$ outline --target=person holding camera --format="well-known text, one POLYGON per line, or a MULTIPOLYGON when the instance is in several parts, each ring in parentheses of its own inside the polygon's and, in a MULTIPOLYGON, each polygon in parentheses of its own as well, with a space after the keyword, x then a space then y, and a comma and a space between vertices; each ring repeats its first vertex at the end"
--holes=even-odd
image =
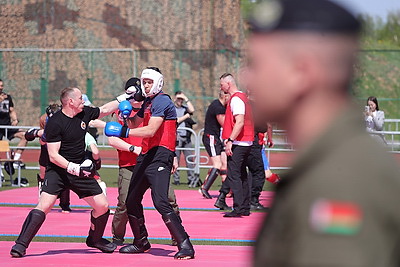
POLYGON ((377 98, 373 96, 369 96, 367 100, 367 106, 365 106, 364 116, 366 125, 366 128, 367 132, 371 132, 371 134, 372 138, 373 137, 380 142, 386 143, 385 139, 383 134, 373 134, 372 132, 381 131, 383 130, 383 127, 385 118, 384 111, 380 110, 377 98))

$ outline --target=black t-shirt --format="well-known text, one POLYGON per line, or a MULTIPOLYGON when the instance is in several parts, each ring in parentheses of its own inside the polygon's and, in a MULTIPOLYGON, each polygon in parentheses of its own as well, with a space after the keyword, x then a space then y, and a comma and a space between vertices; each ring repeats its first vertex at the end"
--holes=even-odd
POLYGON ((218 136, 220 136, 220 132, 221 126, 219 123, 217 119, 217 115, 224 114, 225 114, 226 108, 220 103, 219 99, 215 99, 209 106, 207 110, 205 118, 204 133, 207 134, 218 136))
POLYGON ((14 105, 11 96, 7 94, 7 97, 1 102, 0 103, 0 125, 11 125, 10 112, 10 108, 15 106, 14 105))
POLYGON ((59 154, 69 161, 80 164, 85 158, 85 135, 88 129, 89 120, 98 119, 100 112, 99 108, 96 108, 85 106, 82 112, 71 118, 67 116, 61 111, 54 114, 48 121, 45 128, 45 134, 47 143, 57 142, 61 141, 61 144, 59 154))

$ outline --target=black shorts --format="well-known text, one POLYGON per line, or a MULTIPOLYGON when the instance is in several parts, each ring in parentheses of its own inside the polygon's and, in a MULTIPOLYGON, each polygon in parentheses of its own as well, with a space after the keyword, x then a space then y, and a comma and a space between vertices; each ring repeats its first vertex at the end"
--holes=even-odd
POLYGON ((59 167, 52 163, 50 163, 47 167, 42 188, 42 191, 52 195, 59 195, 60 192, 67 188, 72 190, 74 192, 81 198, 98 195, 102 193, 102 190, 99 185, 96 179, 92 178, 81 178, 70 174, 63 168, 59 167))
POLYGON ((220 137, 218 136, 207 134, 205 133, 203 136, 202 140, 204 145, 207 152, 210 157, 214 157, 220 155, 223 151, 224 150, 224 146, 222 142, 220 137))
POLYGON ((46 167, 49 163, 50 162, 49 160, 49 156, 47 148, 47 147, 46 143, 45 145, 41 145, 41 149, 39 159, 39 165, 42 166, 46 167))
MULTIPOLYGON (((15 133, 19 132, 21 130, 17 129, 8 129, 7 132, 7 139, 11 141, 14 137, 15 133)), ((2 129, 4 128, 0 129, 0 140, 3 139, 4 136, 6 136, 5 131, 6 133, 6 129, 2 129)))

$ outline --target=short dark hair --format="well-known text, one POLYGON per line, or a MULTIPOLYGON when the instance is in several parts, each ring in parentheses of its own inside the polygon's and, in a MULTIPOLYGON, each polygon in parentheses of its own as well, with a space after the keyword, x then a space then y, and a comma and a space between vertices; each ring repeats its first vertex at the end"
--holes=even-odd
POLYGON ((377 98, 374 96, 370 96, 369 98, 368 96, 367 102, 367 106, 369 101, 370 101, 374 102, 376 106, 376 110, 379 110, 379 107, 377 98))
POLYGON ((179 90, 175 92, 175 95, 181 94, 183 92, 179 90))
POLYGON ((160 73, 161 74, 162 74, 161 70, 157 67, 147 67, 147 69, 151 69, 156 71, 160 73))
POLYGON ((1 82, 4 80, 0 79, 0 83, 1 82))
POLYGON ((234 78, 232 77, 234 76, 230 73, 225 73, 221 75, 220 78, 221 79, 231 76, 230 77, 234 78))
POLYGON ((72 92, 73 92, 75 88, 73 87, 67 87, 63 89, 62 90, 60 94, 60 101, 62 104, 63 106, 64 102, 63 100, 64 100, 68 97, 69 97, 72 92))

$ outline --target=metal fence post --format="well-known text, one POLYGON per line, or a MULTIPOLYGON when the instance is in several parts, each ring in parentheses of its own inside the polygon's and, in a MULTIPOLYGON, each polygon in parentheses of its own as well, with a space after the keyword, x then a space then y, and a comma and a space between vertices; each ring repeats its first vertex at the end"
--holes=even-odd
POLYGON ((93 51, 89 51, 88 54, 88 74, 86 86, 86 95, 87 95, 89 100, 92 101, 93 99, 93 51))
POLYGON ((4 52, 0 51, 0 76, 3 80, 4 79, 3 74, 3 53, 4 52))
POLYGON ((41 114, 45 113, 45 111, 49 101, 48 98, 48 86, 49 68, 49 64, 48 51, 46 51, 44 52, 45 58, 45 63, 43 67, 43 58, 41 61, 42 65, 41 66, 41 81, 40 96, 41 110, 41 114))

